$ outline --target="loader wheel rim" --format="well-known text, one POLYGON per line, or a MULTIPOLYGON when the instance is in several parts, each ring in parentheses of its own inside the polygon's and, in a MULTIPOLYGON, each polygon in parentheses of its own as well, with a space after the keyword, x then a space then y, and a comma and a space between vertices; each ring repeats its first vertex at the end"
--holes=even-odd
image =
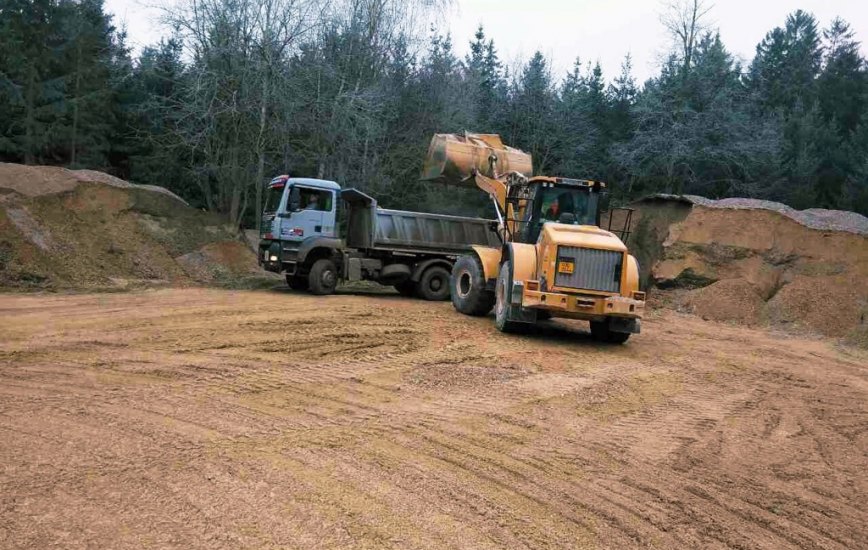
POLYGON ((459 275, 458 279, 457 290, 458 295, 462 298, 466 298, 470 293, 472 286, 472 279, 470 273, 467 271, 462 271, 459 275))

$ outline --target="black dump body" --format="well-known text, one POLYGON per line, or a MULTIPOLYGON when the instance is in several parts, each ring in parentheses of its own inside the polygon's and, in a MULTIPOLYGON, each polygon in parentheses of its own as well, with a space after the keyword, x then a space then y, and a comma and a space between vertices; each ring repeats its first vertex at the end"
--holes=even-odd
POLYGON ((341 197, 347 204, 347 226, 345 242, 349 248, 413 253, 447 255, 460 255, 474 245, 501 247, 501 242, 496 231, 496 222, 480 218, 472 218, 384 209, 379 208, 375 199, 355 189, 348 189, 341 192, 341 197))

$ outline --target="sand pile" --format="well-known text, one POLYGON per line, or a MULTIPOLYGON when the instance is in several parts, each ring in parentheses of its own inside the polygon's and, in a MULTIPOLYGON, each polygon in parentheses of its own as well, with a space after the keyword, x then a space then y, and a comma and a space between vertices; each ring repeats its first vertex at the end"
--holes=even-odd
POLYGON ((172 283, 211 282, 228 283, 260 273, 254 253, 223 225, 218 217, 194 209, 174 194, 160 187, 135 185, 102 173, 93 171, 74 171, 53 167, 36 167, 0 163, 0 286, 16 287, 61 288, 123 287, 138 283, 172 283))
POLYGON ((670 293, 663 301, 710 319, 736 322, 751 325, 770 325, 797 328, 832 336, 859 337, 868 322, 868 218, 854 213, 816 209, 797 211, 777 203, 747 199, 711 200, 693 196, 681 197, 658 195, 637 202, 630 244, 639 257, 644 283, 670 293))

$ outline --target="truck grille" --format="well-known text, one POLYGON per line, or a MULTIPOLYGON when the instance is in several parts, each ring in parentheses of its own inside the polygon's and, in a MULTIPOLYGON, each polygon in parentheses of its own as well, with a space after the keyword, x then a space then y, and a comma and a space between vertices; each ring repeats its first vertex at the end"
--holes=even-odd
POLYGON ((561 246, 558 250, 558 258, 556 267, 555 286, 609 292, 619 293, 623 259, 623 253, 617 251, 561 246), (562 273, 560 265, 561 261, 568 262, 572 261, 574 265, 572 274, 562 273))

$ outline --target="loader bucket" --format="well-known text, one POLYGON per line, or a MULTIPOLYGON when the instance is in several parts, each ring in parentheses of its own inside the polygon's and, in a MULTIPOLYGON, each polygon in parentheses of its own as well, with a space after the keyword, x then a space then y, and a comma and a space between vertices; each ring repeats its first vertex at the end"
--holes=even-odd
POLYGON ((496 177, 513 171, 528 176, 532 176, 532 159, 530 154, 503 144, 499 136, 494 134, 474 134, 468 133, 463 135, 457 134, 436 134, 432 139, 423 167, 421 180, 453 185, 476 186, 470 178, 476 172, 489 177, 496 177))

